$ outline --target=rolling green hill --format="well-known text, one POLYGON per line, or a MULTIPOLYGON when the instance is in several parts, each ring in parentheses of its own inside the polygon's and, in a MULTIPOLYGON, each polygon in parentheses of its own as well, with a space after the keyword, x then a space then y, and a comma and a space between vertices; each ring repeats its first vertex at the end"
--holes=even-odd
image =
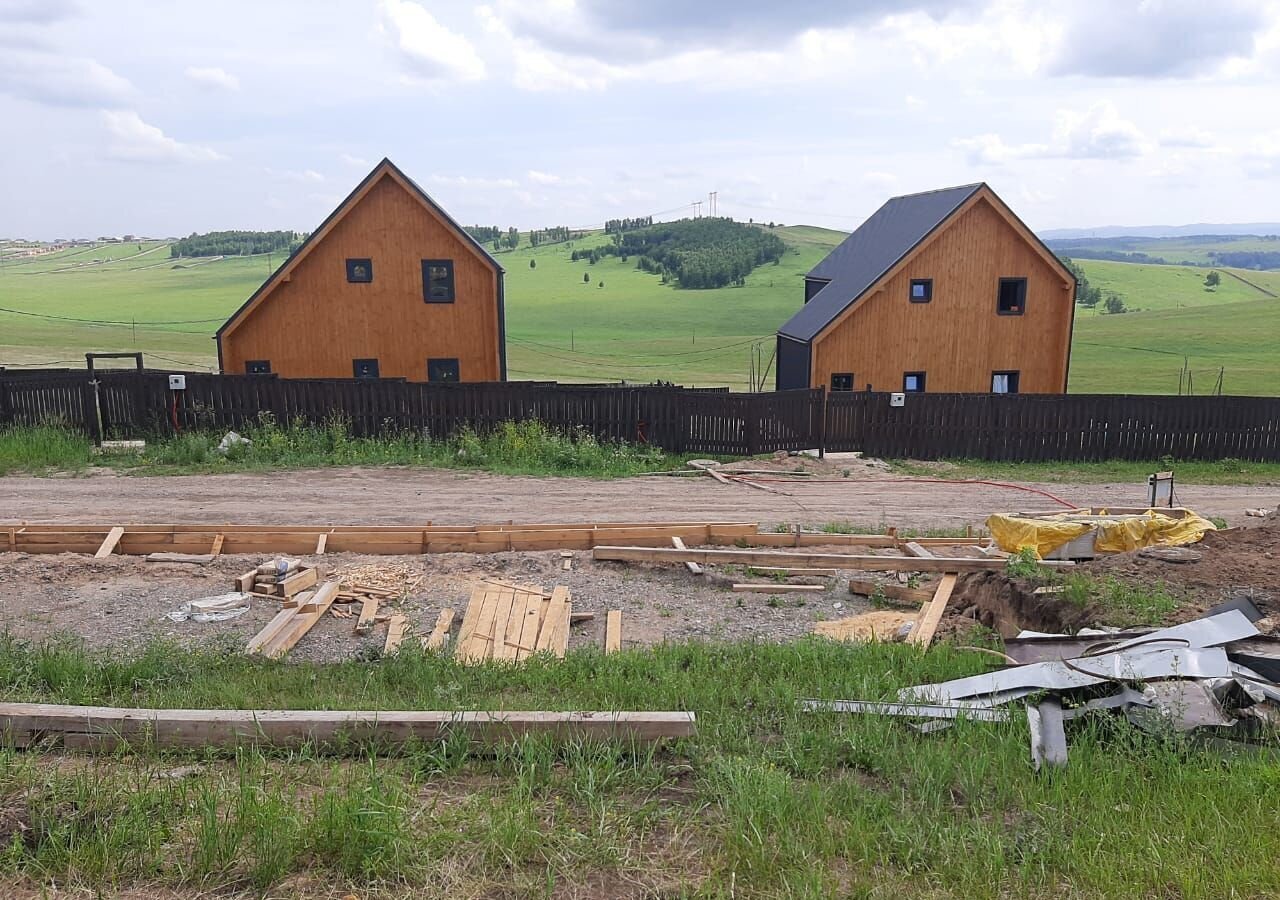
MULTIPOLYGON (((746 277, 744 286, 702 290, 678 290, 612 256, 592 264, 570 261, 571 251, 605 243, 608 237, 598 232, 575 241, 499 253, 507 272, 508 359, 512 379, 672 381, 692 385, 724 384, 746 389, 752 344, 760 342, 769 353, 777 327, 801 305, 801 275, 845 236, 840 232, 803 225, 771 229, 789 245, 779 265, 764 265, 746 277)), ((167 244, 152 242, 78 249, 0 264, 0 307, 31 313, 39 318, 0 311, 0 364, 82 364, 85 350, 141 350, 158 361, 205 367, 216 365, 212 335, 217 326, 262 282, 279 257, 234 257, 218 260, 170 260, 167 244)), ((1122 295, 1131 312, 1115 316, 1078 308, 1070 383, 1073 391, 1164 393, 1176 391, 1184 356, 1188 359, 1198 393, 1209 390, 1223 367, 1225 391, 1240 394, 1280 394, 1280 354, 1274 353, 1271 337, 1280 329, 1280 273, 1223 269, 1222 284, 1213 292, 1202 288, 1207 269, 1077 260, 1092 283, 1122 295)))

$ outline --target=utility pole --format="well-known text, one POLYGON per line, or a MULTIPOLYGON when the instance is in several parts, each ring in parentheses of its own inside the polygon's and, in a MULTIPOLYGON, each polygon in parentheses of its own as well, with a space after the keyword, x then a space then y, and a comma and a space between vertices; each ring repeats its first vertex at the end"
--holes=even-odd
POLYGON ((708 197, 709 215, 714 218, 717 214, 717 203, 718 191, 710 191, 708 197))
POLYGON ((703 200, 694 200, 691 204, 694 208, 694 217, 696 218, 701 217, 702 206, 703 200))

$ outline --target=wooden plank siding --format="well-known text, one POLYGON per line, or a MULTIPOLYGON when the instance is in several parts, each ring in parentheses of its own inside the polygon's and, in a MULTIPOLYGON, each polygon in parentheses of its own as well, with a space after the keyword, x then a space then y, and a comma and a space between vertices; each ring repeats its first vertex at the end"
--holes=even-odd
POLYGON ((1061 393, 1065 391, 1074 303, 1074 285, 1002 209, 985 188, 864 296, 838 316, 813 342, 810 385, 830 387, 832 373, 853 373, 855 390, 902 391, 904 372, 925 372, 927 392, 990 392, 994 371, 1019 371, 1021 393, 1061 393), (997 315, 997 297, 1000 278, 1027 278, 1025 312, 1020 315, 997 315), (932 300, 922 303, 909 302, 911 280, 932 278, 932 300))
POLYGON ((243 374, 249 360, 268 360, 273 374, 293 378, 352 378, 355 359, 377 359, 380 377, 426 382, 428 358, 457 358, 462 382, 501 381, 500 272, 450 221, 434 212, 393 168, 386 168, 346 202, 323 232, 276 275, 263 292, 225 326, 220 338, 222 369, 228 374, 243 374), (451 259, 454 267, 455 302, 424 302, 422 260, 451 259), (348 283, 346 259, 371 259, 372 282, 348 283))

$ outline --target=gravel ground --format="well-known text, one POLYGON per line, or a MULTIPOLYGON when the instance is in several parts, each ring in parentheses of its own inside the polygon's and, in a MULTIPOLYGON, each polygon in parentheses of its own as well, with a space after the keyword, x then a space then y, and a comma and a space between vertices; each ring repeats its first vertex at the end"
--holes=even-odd
MULTIPOLYGON (((863 599, 847 591, 847 579, 795 578, 790 583, 827 584, 826 592, 782 594, 733 593, 729 588, 736 581, 766 581, 731 569, 708 568, 704 576, 693 576, 682 566, 657 566, 593 561, 588 551, 574 552, 571 571, 563 571, 560 551, 488 554, 437 554, 401 557, 336 554, 308 558, 334 572, 344 567, 384 564, 422 576, 421 584, 394 607, 405 613, 416 634, 428 634, 441 607, 455 609, 455 635, 472 589, 488 576, 550 588, 560 584, 570 587, 574 612, 595 612, 595 619, 572 627, 569 647, 602 646, 606 610, 623 610, 623 647, 689 639, 733 639, 788 640, 810 632, 817 621, 851 615, 870 608, 863 599)), ((264 560, 255 556, 223 556, 205 566, 146 562, 142 557, 116 556, 103 560, 73 554, 40 555, 1 553, 0 583, 23 586, 0 598, 8 633, 25 640, 72 635, 97 648, 122 648, 159 637, 190 646, 243 646, 279 610, 276 601, 253 599, 251 611, 231 621, 214 623, 174 622, 165 615, 185 601, 232 591, 234 578, 264 560)), ((386 625, 363 637, 354 633, 355 620, 325 616, 289 654, 295 659, 331 661, 377 655, 385 641, 386 625)))

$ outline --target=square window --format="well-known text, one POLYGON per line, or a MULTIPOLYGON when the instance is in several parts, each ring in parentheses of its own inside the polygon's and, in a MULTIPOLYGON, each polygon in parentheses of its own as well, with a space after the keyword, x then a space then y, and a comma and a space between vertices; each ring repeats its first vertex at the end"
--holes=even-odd
POLYGON ((831 376, 831 392, 840 391, 847 392, 854 390, 854 377, 853 373, 838 373, 831 376))
POLYGON ((428 303, 451 303, 455 301, 454 267, 453 260, 422 260, 422 266, 424 301, 428 303))
POLYGON ((352 283, 371 283, 373 278, 373 272, 371 259, 365 258, 348 258, 346 262, 347 282, 352 283))
POLYGON ((999 284, 997 311, 999 315, 1022 315, 1025 309, 1027 282, 1026 278, 1001 278, 999 284))
POLYGON ((248 360, 245 364, 245 368, 246 374, 253 375, 264 375, 271 374, 271 366, 269 360, 248 360))
POLYGON ((369 379, 371 380, 380 378, 379 371, 379 363, 377 359, 355 359, 353 362, 353 377, 357 379, 369 379))
POLYGON ((1015 394, 1019 393, 1019 371, 1004 371, 1002 372, 993 372, 992 381, 992 393, 997 394, 1015 394))
POLYGON ((913 279, 910 283, 910 291, 909 298, 912 303, 926 303, 931 301, 932 297, 932 279, 913 279))
POLYGON ((903 378, 903 392, 925 392, 926 376, 926 372, 906 372, 903 378))
POLYGON ((457 383, 460 379, 459 360, 454 358, 427 359, 427 378, 429 382, 457 383))

